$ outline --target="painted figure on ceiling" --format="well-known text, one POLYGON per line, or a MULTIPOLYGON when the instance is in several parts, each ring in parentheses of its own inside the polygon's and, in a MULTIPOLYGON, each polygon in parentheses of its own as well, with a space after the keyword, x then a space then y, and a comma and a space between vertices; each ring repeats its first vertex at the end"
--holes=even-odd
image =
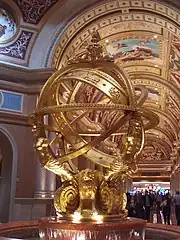
POLYGON ((5 25, 0 24, 0 39, 6 32, 7 26, 5 25))
POLYGON ((127 61, 140 60, 150 59, 151 61, 156 59, 159 58, 159 42, 156 40, 141 38, 131 38, 129 39, 123 39, 110 42, 107 46, 107 52, 111 55, 113 56, 116 61, 116 63, 119 61, 123 61, 123 62, 127 61))

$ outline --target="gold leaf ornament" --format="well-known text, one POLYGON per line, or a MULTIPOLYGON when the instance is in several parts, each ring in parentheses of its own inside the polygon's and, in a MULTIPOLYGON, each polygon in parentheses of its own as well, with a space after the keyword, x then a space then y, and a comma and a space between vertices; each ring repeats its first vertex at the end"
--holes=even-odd
POLYGON ((74 181, 71 182, 65 181, 60 188, 56 191, 54 199, 54 205, 57 212, 60 213, 72 214, 73 213, 78 209, 79 205, 79 193, 77 185, 78 184, 74 181))

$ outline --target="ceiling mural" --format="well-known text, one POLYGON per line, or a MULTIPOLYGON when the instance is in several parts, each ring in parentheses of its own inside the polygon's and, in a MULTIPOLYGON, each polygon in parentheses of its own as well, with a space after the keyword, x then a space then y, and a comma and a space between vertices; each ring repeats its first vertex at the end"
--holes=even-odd
POLYGON ((9 12, 2 8, 0 8, 0 43, 3 43, 9 41, 16 33, 17 28, 15 19, 11 16, 9 12))
POLYGON ((146 60, 151 62, 156 61, 157 58, 159 58, 159 42, 156 40, 147 39, 143 38, 130 38, 126 39, 117 41, 114 41, 108 44, 106 48, 109 55, 113 57, 116 63, 119 64, 122 62, 137 60, 146 60))

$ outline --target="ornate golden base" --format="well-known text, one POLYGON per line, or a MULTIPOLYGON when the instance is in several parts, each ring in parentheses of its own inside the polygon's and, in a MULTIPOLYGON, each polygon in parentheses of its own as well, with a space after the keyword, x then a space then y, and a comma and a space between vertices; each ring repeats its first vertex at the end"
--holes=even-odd
POLYGON ((121 171, 117 174, 113 172, 107 176, 100 172, 96 170, 85 169, 87 170, 83 170, 77 174, 68 181, 64 181, 61 187, 56 191, 54 201, 54 205, 56 209, 56 213, 64 216, 68 216, 72 213, 75 219, 79 218, 88 219, 88 217, 91 221, 101 215, 125 215, 126 200, 124 175, 121 171))
POLYGON ((94 214, 85 216, 81 215, 78 213, 71 214, 69 215, 61 216, 61 215, 56 218, 59 220, 61 220, 66 221, 70 223, 89 223, 98 224, 112 222, 129 221, 129 218, 128 218, 126 213, 125 212, 117 215, 108 215, 94 214))

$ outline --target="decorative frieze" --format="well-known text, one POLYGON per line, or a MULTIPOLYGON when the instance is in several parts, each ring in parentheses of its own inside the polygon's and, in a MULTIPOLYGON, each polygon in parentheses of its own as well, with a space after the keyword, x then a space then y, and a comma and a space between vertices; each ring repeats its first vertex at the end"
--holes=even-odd
POLYGON ((35 0, 31 1, 19 0, 14 0, 14 1, 19 7, 22 13, 24 21, 28 23, 34 24, 38 24, 41 19, 45 14, 58 0, 35 0))
POLYGON ((32 37, 33 33, 28 31, 22 31, 21 34, 17 40, 13 43, 9 45, 4 47, 0 47, 0 54, 2 54, 11 57, 15 58, 24 59, 26 54, 26 52, 28 48, 29 43, 32 37))

